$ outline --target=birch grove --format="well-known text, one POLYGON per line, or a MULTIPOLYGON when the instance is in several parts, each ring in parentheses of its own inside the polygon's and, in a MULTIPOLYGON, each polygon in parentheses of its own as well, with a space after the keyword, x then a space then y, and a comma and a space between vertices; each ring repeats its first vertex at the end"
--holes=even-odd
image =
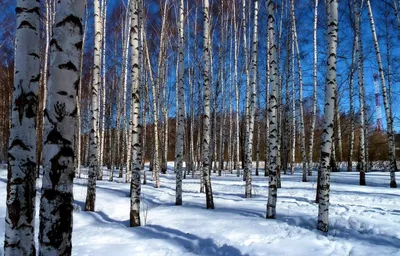
MULTIPOLYGON (((107 227, 136 227, 134 243, 168 230, 161 221, 187 217, 187 209, 196 210, 195 219, 202 220, 202 208, 218 210, 206 212, 215 222, 222 213, 239 214, 242 219, 264 214, 259 208, 241 209, 263 203, 266 207, 264 222, 289 223, 304 228, 303 218, 295 207, 313 206, 316 223, 307 232, 328 232, 333 214, 336 219, 343 199, 350 196, 346 186, 353 185, 351 194, 359 190, 366 197, 384 189, 397 188, 396 178, 399 144, 398 88, 400 17, 398 0, 379 1, 363 0, 338 1, 254 0, 229 1, 155 0, 88 1, 68 0, 22 1, 0 0, 0 117, 0 187, 4 182, 4 255, 68 255, 80 253, 79 246, 72 248, 72 231, 81 232, 81 217, 85 216, 107 227), (338 187, 331 193, 331 183, 338 187), (382 122, 381 107, 386 115, 382 122), (199 204, 197 200, 205 200, 205 205, 199 204)), ((201 239, 190 233, 195 243, 190 250, 203 249, 201 239)), ((130 236, 118 236, 122 241, 130 236)))

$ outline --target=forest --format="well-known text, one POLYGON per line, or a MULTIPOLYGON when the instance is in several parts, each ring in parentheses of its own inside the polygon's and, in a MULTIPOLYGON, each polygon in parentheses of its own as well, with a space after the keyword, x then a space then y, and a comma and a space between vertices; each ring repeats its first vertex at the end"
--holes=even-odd
POLYGON ((396 180, 400 150, 400 114, 397 110, 400 76, 400 1, 395 0, 42 0, 0 0, 0 217, 1 255, 114 255, 116 249, 123 255, 269 255, 273 253, 289 255, 364 255, 372 251, 380 255, 394 255, 400 252, 399 192, 396 180), (301 251, 285 243, 304 245, 301 251))

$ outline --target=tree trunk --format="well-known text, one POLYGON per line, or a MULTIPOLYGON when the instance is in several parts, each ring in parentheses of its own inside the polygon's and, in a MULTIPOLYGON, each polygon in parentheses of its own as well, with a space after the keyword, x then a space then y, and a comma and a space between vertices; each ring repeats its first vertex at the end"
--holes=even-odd
POLYGON ((235 97, 236 110, 235 113, 235 137, 234 144, 235 142, 234 149, 235 153, 234 160, 234 168, 237 173, 238 178, 240 174, 239 167, 240 152, 239 149, 240 145, 239 130, 240 129, 239 125, 239 102, 240 98, 239 93, 238 70, 238 53, 239 49, 238 42, 237 36, 238 38, 238 26, 236 23, 236 1, 234 1, 234 18, 233 16, 234 22, 234 75, 235 97))
MULTIPOLYGON (((70 255, 72 247, 71 238, 72 238, 73 212, 74 140, 76 121, 76 103, 77 88, 80 78, 79 69, 82 46, 82 22, 84 14, 84 1, 62 1, 57 3, 57 7, 54 30, 51 47, 51 59, 48 96, 46 108, 46 116, 44 154, 44 172, 40 210, 40 223, 39 238, 40 250, 39 255, 70 255)), ((95 179, 95 172, 93 178, 95 179)))
POLYGON ((327 30, 328 42, 328 53, 326 83, 325 96, 324 119, 322 139, 321 152, 320 181, 318 185, 319 204, 318 207, 318 222, 317 227, 319 231, 328 232, 329 201, 330 183, 330 160, 332 152, 334 115, 335 96, 336 84, 336 58, 337 46, 338 24, 338 4, 337 0, 331 0, 326 7, 327 13, 327 22, 328 26, 327 30))
POLYGON ((17 27, 15 40, 14 89, 12 101, 11 129, 10 130, 8 154, 8 168, 7 197, 6 201, 7 209, 5 221, 5 230, 4 251, 5 255, 36 255, 34 231, 35 223, 36 182, 35 178, 37 161, 36 154, 37 141, 36 138, 36 122, 38 106, 38 96, 40 76, 40 44, 39 21, 40 17, 39 8, 39 2, 32 0, 18 0, 16 11, 17 27))
POLYGON ((317 104, 317 84, 318 86, 317 71, 318 58, 317 51, 317 33, 318 11, 318 4, 319 0, 315 0, 314 14, 314 18, 313 41, 313 102, 312 119, 310 131, 309 147, 308 158, 308 176, 312 176, 312 171, 313 157, 314 135, 315 131, 317 104))
MULTIPOLYGON (((242 0, 242 17, 243 39, 243 57, 246 80, 245 108, 246 110, 245 113, 245 123, 246 131, 248 127, 249 110, 250 90, 250 80, 249 67, 247 40, 247 35, 246 14, 246 0, 242 0)), ((242 163, 242 167, 244 170, 243 180, 245 181, 247 176, 246 171, 245 161, 246 159, 246 152, 243 152, 243 147, 242 150, 242 163)), ((244 149, 247 149, 248 147, 246 144, 247 138, 247 130, 246 132, 244 138, 244 149)), ((245 193, 247 193, 247 184, 245 189, 246 189, 245 193)))
POLYGON ((176 184, 176 205, 182 205, 182 183, 183 161, 183 153, 184 131, 184 99, 185 101, 184 94, 184 5, 183 0, 180 0, 179 11, 179 32, 178 67, 178 113, 177 111, 178 117, 177 121, 178 123, 176 153, 176 184))
POLYGON ((140 113, 140 76, 139 72, 141 63, 140 64, 139 51, 139 7, 139 0, 132 0, 130 3, 131 25, 130 34, 131 62, 131 72, 132 90, 131 105, 132 117, 131 124, 132 141, 131 148, 127 149, 132 151, 131 184, 130 190, 131 194, 130 207, 130 227, 140 226, 140 199, 141 189, 140 176, 142 155, 141 149, 140 134, 141 130, 140 113))
POLYGON ((268 24, 269 46, 268 50, 270 58, 269 60, 270 80, 271 90, 269 101, 269 110, 268 108, 270 128, 269 139, 269 163, 268 167, 269 179, 268 198, 266 218, 275 218, 276 212, 277 190, 277 176, 279 167, 279 163, 277 162, 279 146, 278 129, 278 121, 279 77, 279 68, 277 64, 277 46, 275 36, 275 16, 274 11, 275 1, 271 0, 268 0, 267 4, 268 16, 268 24))
POLYGON ((99 167, 98 179, 102 181, 103 173, 103 168, 105 140, 105 128, 106 106, 106 68, 106 26, 107 4, 107 0, 102 0, 101 14, 102 30, 102 47, 101 54, 102 52, 101 61, 101 74, 102 82, 100 83, 101 87, 101 103, 102 113, 101 117, 99 150, 99 167))
POLYGON ((305 138, 304 120, 303 99, 303 81, 301 61, 300 54, 300 49, 298 41, 297 31, 296 24, 294 9, 294 0, 291 0, 291 10, 292 24, 294 39, 297 55, 297 64, 299 79, 299 101, 300 123, 300 144, 301 148, 302 166, 302 180, 303 182, 307 182, 307 161, 306 157, 305 138))
POLYGON ((358 88, 359 92, 360 112, 360 140, 359 147, 360 169, 360 185, 365 184, 365 179, 361 179, 365 176, 366 165, 365 148, 366 120, 365 105, 366 105, 365 100, 364 75, 364 67, 363 62, 364 62, 362 41, 361 26, 361 4, 357 4, 355 12, 356 14, 355 20, 355 24, 356 42, 357 46, 356 50, 358 58, 357 64, 358 68, 358 88))
POLYGON ((395 156, 395 140, 394 136, 393 123, 392 110, 391 110, 387 94, 383 67, 381 57, 379 44, 376 33, 374 22, 373 14, 370 2, 369 0, 366 0, 368 11, 371 29, 374 43, 374 47, 376 52, 376 56, 379 69, 379 74, 381 82, 382 89, 382 93, 384 104, 386 119, 387 127, 389 152, 390 172, 390 188, 397 188, 397 185, 395 175, 397 168, 395 156))
POLYGON ((254 0, 254 23, 253 40, 251 72, 252 73, 251 86, 250 97, 248 100, 247 110, 246 139, 245 165, 244 172, 246 176, 245 198, 252 198, 252 163, 253 145, 254 125, 255 119, 256 97, 257 74, 258 62, 257 56, 258 52, 258 0, 254 0))
POLYGON ((352 57, 349 82, 349 98, 350 108, 349 112, 350 118, 350 128, 349 145, 348 162, 347 167, 347 171, 350 172, 352 171, 353 154, 354 148, 355 125, 354 114, 354 84, 353 79, 355 70, 354 65, 356 52, 357 42, 356 43, 357 36, 355 36, 354 39, 352 57))
MULTIPOLYGON (((81 172, 80 168, 81 164, 81 145, 82 137, 81 139, 82 133, 81 129, 82 123, 81 110, 82 88, 81 90, 82 84, 82 75, 84 56, 84 52, 82 49, 80 59, 80 67, 79 72, 80 76, 77 96, 77 122, 75 140, 76 138, 76 147, 75 147, 77 151, 75 155, 76 159, 75 158, 75 163, 76 173, 79 179, 81 176, 81 172)), ((86 35, 88 23, 88 10, 87 3, 85 3, 85 18, 82 43, 82 48, 83 50, 85 45, 86 39, 86 35)))
POLYGON ((210 83, 209 79, 210 59, 210 42, 209 7, 209 0, 203 0, 203 19, 204 23, 203 25, 204 35, 203 44, 204 44, 203 48, 204 68, 203 66, 204 89, 204 102, 203 125, 203 132, 202 153, 203 163, 202 170, 204 178, 206 197, 206 205, 207 209, 214 209, 214 204, 213 197, 210 174, 210 83))
POLYGON ((95 34, 94 45, 95 43, 94 52, 94 56, 93 81, 91 90, 92 96, 91 117, 92 121, 91 126, 89 146, 89 156, 90 160, 88 178, 87 189, 87 193, 85 207, 86 211, 95 211, 96 187, 96 179, 98 175, 99 171, 98 147, 99 137, 98 129, 99 117, 99 97, 98 97, 100 81, 100 63, 101 57, 100 53, 101 41, 101 31, 100 4, 99 0, 94 0, 95 22, 95 34))
MULTIPOLYGON (((165 34, 165 30, 167 14, 167 5, 169 1, 166 0, 164 4, 164 10, 162 20, 162 24, 160 42, 160 50, 158 58, 158 75, 155 82, 152 82, 153 110, 154 125, 153 123, 154 133, 153 135, 154 141, 153 168, 153 179, 155 188, 160 188, 160 178, 159 153, 159 149, 158 126, 158 115, 157 98, 158 100, 157 93, 159 86, 160 88, 161 80, 160 73, 162 68, 163 60, 163 56, 165 41, 164 43, 165 34)), ((150 61, 148 58, 149 64, 150 66, 150 61)), ((151 69, 151 67, 148 68, 151 69)))

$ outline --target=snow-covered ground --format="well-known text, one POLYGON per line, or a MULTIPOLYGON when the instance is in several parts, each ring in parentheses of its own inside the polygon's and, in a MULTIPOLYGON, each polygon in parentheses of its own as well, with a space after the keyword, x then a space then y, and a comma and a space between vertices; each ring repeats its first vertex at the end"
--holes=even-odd
MULTIPOLYGON (((400 189, 388 189, 389 177, 388 173, 377 172, 367 173, 367 187, 358 186, 358 173, 332 173, 331 180, 330 232, 326 235, 316 230, 317 206, 314 202, 316 184, 314 175, 309 183, 302 183, 300 169, 292 176, 282 175, 282 188, 278 190, 277 216, 275 220, 265 219, 267 195, 267 179, 261 176, 253 178, 254 198, 244 199, 244 182, 234 174, 225 174, 221 177, 213 176, 212 181, 216 210, 205 210, 205 195, 199 193, 199 182, 197 177, 184 180, 183 206, 175 206, 175 180, 173 172, 169 170, 168 174, 161 176, 161 188, 155 189, 148 172, 148 184, 142 186, 142 215, 143 227, 129 228, 129 184, 122 183, 122 179, 117 178, 115 182, 98 181, 97 185, 96 213, 82 212, 86 194, 86 179, 75 179, 74 193, 75 201, 73 240, 73 255, 219 255, 380 255, 400 255, 400 189)), ((6 186, 6 170, 1 169, 0 177, 0 256, 3 251, 6 186)))

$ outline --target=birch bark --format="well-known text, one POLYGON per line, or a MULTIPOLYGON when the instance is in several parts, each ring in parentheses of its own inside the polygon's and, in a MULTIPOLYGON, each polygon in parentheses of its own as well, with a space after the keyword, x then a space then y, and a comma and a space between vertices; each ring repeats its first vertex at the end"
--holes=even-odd
POLYGON ((93 81, 91 91, 92 96, 91 115, 92 120, 91 125, 89 148, 89 163, 90 161, 87 188, 87 193, 85 207, 85 211, 95 211, 96 187, 96 181, 99 171, 99 156, 98 151, 99 135, 98 131, 99 117, 99 97, 98 97, 100 81, 100 63, 101 57, 100 53, 101 43, 101 28, 100 5, 100 0, 94 0, 94 4, 95 32, 95 37, 94 42, 95 46, 94 50, 94 54, 93 81))
POLYGON ((32 0, 26 1, 18 0, 16 10, 17 27, 15 40, 14 89, 12 100, 11 122, 11 126, 9 138, 8 159, 8 172, 6 205, 7 209, 5 221, 5 230, 4 251, 5 255, 35 255, 36 251, 35 246, 34 229, 35 225, 36 171, 36 123, 38 103, 38 95, 40 76, 40 17, 39 2, 32 0))
POLYGON ((51 58, 49 74, 48 100, 46 106, 45 116, 44 151, 44 173, 43 177, 40 210, 39 245, 39 255, 70 255, 72 248, 71 238, 72 234, 73 203, 74 153, 74 139, 76 123, 76 103, 77 88, 80 79, 79 68, 82 46, 84 1, 58 1, 56 7, 56 12, 51 47, 51 58))
POLYGON ((178 107, 178 119, 177 144, 176 157, 175 155, 177 165, 176 172, 176 205, 182 205, 182 184, 183 162, 184 122, 184 113, 185 115, 184 106, 184 50, 184 4, 183 0, 180 0, 179 11, 179 38, 178 61, 179 65, 178 70, 178 107))
POLYGON ((390 108, 386 87, 386 82, 385 80, 383 67, 381 57, 379 43, 377 37, 374 21, 373 14, 370 2, 370 0, 366 0, 368 11, 370 24, 373 38, 377 61, 379 69, 379 75, 381 82, 382 90, 382 94, 384 102, 385 113, 386 117, 387 128, 389 152, 390 172, 390 188, 397 188, 397 185, 395 175, 397 168, 395 156, 395 143, 393 126, 393 122, 392 111, 390 108))
POLYGON ((337 46, 338 24, 338 4, 337 0, 330 0, 327 4, 326 11, 327 9, 327 22, 328 26, 327 30, 328 40, 328 49, 327 72, 326 78, 325 99, 324 117, 321 154, 320 177, 318 187, 319 204, 318 207, 318 218, 317 229, 328 233, 329 199, 330 185, 330 160, 332 152, 334 117, 335 93, 337 84, 336 79, 336 60, 337 46))
POLYGON ((267 4, 268 16, 268 24, 269 46, 268 50, 269 54, 270 83, 272 90, 270 94, 268 111, 269 115, 270 130, 269 137, 269 161, 268 166, 269 180, 268 197, 266 218, 275 218, 276 214, 277 188, 277 176, 279 167, 279 163, 277 162, 279 146, 278 129, 278 104, 279 94, 278 96, 279 88, 279 71, 277 63, 277 46, 275 36, 275 15, 274 11, 275 1, 271 0, 268 0, 267 4))
POLYGON ((206 205, 207 209, 214 209, 213 193, 212 192, 210 173, 210 83, 209 79, 210 59, 210 39, 209 18, 209 0, 203 0, 203 26, 204 34, 203 45, 204 43, 203 50, 204 65, 203 69, 204 89, 203 95, 204 99, 203 128, 202 156, 202 170, 204 178, 204 182, 206 194, 206 205))

